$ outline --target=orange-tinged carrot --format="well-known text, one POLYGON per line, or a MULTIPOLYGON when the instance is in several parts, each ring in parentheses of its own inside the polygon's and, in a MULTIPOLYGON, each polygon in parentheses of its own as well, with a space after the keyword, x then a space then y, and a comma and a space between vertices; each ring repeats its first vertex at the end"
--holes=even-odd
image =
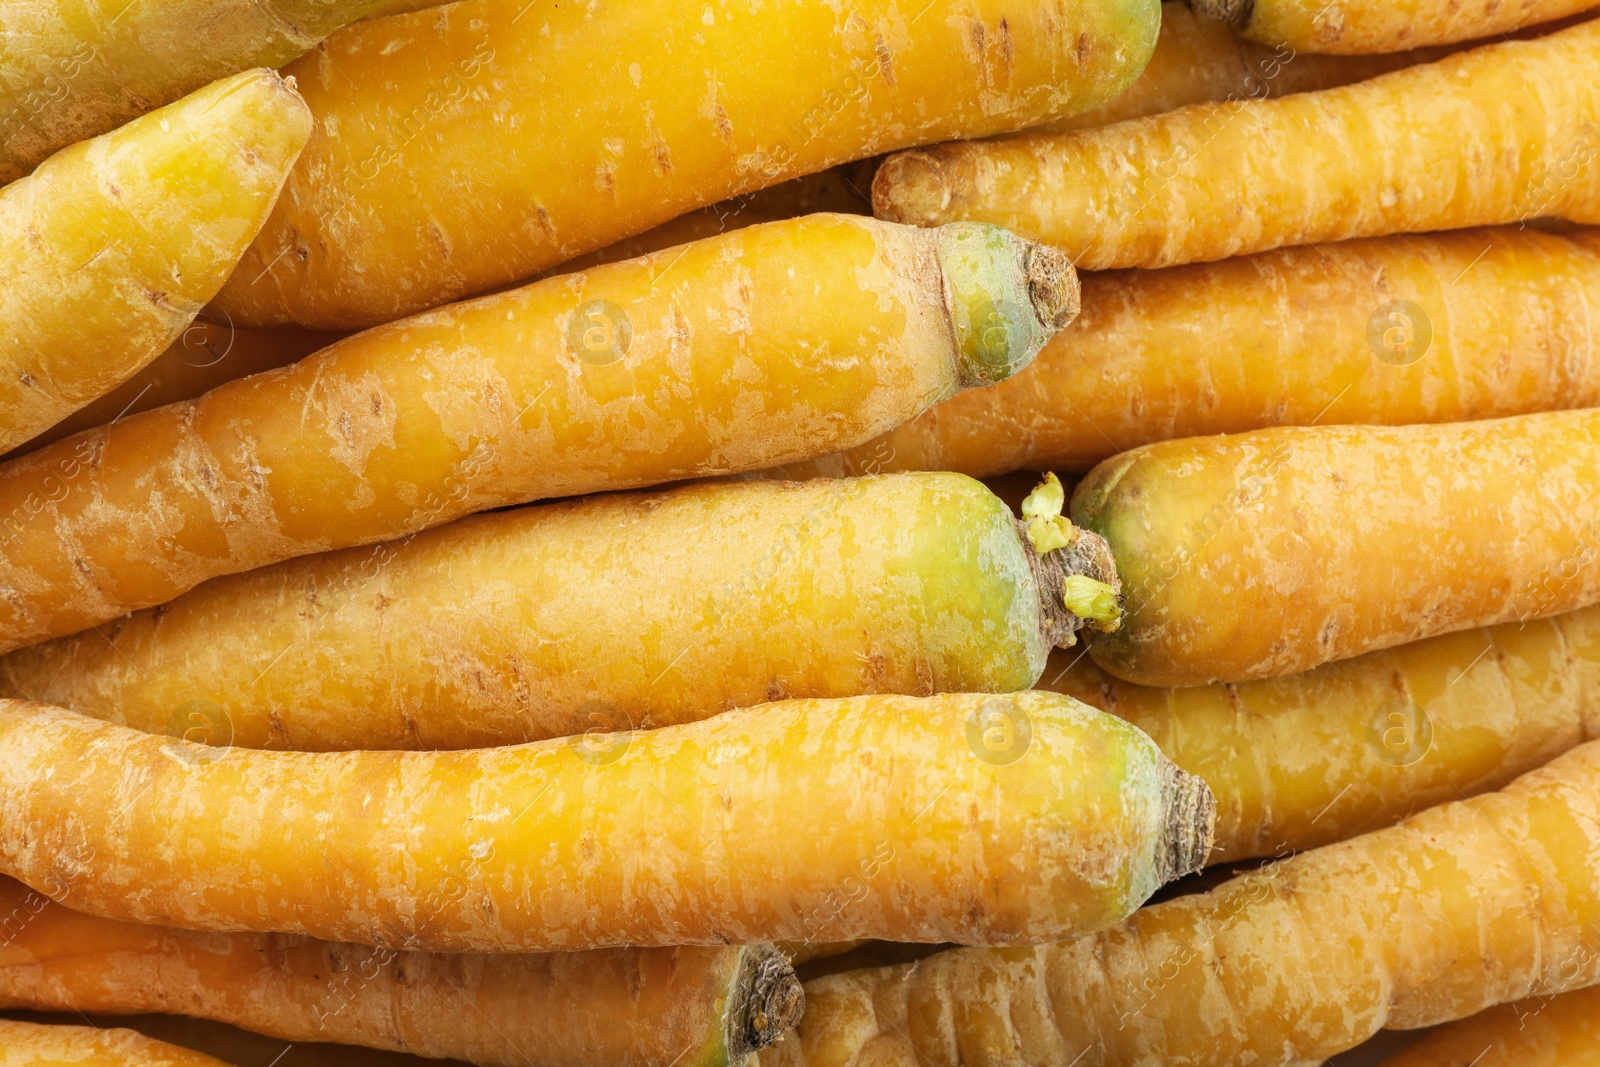
MULTIPOLYGON (((769 945, 702 948, 618 949, 582 953, 462 955, 397 951, 271 934, 207 934, 111 920, 78 913, 9 879, 0 879, 0 1006, 104 1015, 179 1013, 223 1022, 291 1042, 331 1042, 466 1061, 481 1067, 735 1067, 794 1025, 804 1003, 792 970, 769 945)), ((72 885, 51 886, 54 896, 71 903, 72 885)))
POLYGON ((701 207, 828 167, 916 144, 1010 131, 1103 102, 1127 84, 1147 60, 1158 30, 1159 0, 1081 0, 1072 4, 982 0, 865 0, 841 8, 805 0, 714 0, 690 12, 672 0, 595 5, 521 0, 473 0, 350 26, 285 71, 297 78, 316 118, 316 130, 277 210, 213 307, 243 326, 367 327, 532 275, 701 207))
POLYGON ((1383 1061, 1382 1067, 1586 1067, 1600 1066, 1600 985, 1551 996, 1538 996, 1492 1008, 1428 1033, 1398 1054, 1383 1061))
POLYGON ((473 512, 514 503, 754 469, 860 443, 968 385, 1002 379, 1023 365, 1076 310, 1077 282, 1061 254, 985 226, 923 231, 846 215, 816 215, 737 231, 651 256, 557 278, 366 331, 288 367, 226 384, 193 401, 145 412, 0 465, 0 647, 9 648, 78 630, 170 599, 203 580, 318 551, 391 539, 473 512))
POLYGON ((0 1067, 228 1067, 221 1061, 203 1054, 151 1039, 127 1029, 106 1030, 90 1026, 59 1026, 0 1019, 0 1067))
POLYGON ((1107 538, 1126 598, 1126 616, 1116 633, 1094 633, 1090 652, 1109 673, 1142 684, 1179 686, 1277 676, 1441 633, 1556 614, 1600 601, 1600 412, 1599 408, 1432 426, 1279 428, 1226 437, 1192 438, 1143 446, 1100 465, 1078 484, 1072 503, 1073 522, 1107 538))
POLYGON ((1076 1063, 1080 1067, 1195 1067, 1225 1063, 1254 1067, 1315 1063, 1357 1045, 1383 1027, 1416 1028, 1460 1018, 1499 1003, 1593 985, 1600 971, 1600 741, 1584 745, 1494 794, 1435 807, 1393 828, 1269 864, 1212 890, 1146 907, 1118 926, 1093 936, 1029 949, 951 949, 910 965, 837 974, 806 983, 807 1008, 798 1035, 760 1054, 763 1067, 917 1064, 933 1067, 1076 1063))
POLYGON ((1507 223, 1547 216, 1600 224, 1600 83, 1590 77, 1600 42, 1600 21, 1590 21, 1540 38, 1485 46, 1348 86, 1266 100, 1203 104, 1099 129, 912 150, 889 156, 874 177, 874 205, 880 217, 928 226, 961 218, 993 222, 1069 251, 1079 269, 1158 267, 1213 260, 1289 245, 1507 223))
POLYGON ((1298 50, 1338 54, 1386 53, 1415 47, 1493 37, 1595 8, 1597 0, 1515 0, 1487 4, 1463 3, 1458 0, 1405 0, 1398 2, 1375 0, 1193 0, 1193 7, 1204 16, 1220 20, 1249 39, 1269 45, 1286 44, 1298 50))
MULTIPOLYGON (((287 174, 309 135, 310 115, 292 86, 267 70, 255 70, 215 83, 168 107, 61 153, 28 177, 0 190, 0 453, 7 451, 122 383, 175 341, 224 281, 269 214, 287 174)), ((4 39, 4 14, 0 11, 0 40, 4 39)))
POLYGON ((411 950, 512 952, 858 938, 996 944, 1030 943, 1102 928, 1130 913, 1163 882, 1197 868, 1211 847, 1211 796, 1202 782, 1170 765, 1147 737, 1126 723, 1054 693, 784 701, 659 730, 456 752, 287 753, 221 749, 152 736, 39 704, 0 702, 0 868, 36 889, 70 882, 74 907, 111 918, 214 930, 272 930, 411 950))

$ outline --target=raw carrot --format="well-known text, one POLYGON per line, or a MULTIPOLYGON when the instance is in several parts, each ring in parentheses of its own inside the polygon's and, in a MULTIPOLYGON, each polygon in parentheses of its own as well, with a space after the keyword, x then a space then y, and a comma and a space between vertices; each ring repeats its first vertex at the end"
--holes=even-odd
POLYGON ((807 1009, 798 1035, 760 1055, 764 1065, 921 1064, 925 1067, 1076 1063, 1081 1067, 1180 1067, 1209 1064, 1274 1065, 1317 1062, 1360 1043, 1384 1026, 1408 1029, 1460 1018, 1495 1004, 1595 984, 1600 971, 1600 741, 1580 747, 1494 794, 1432 808, 1399 826, 1277 862, 1206 892, 1153 905, 1101 934, 1032 949, 951 949, 910 965, 840 974, 806 983, 807 1009))
POLYGON ((287 365, 342 338, 344 334, 288 328, 268 331, 247 330, 197 321, 192 322, 168 348, 123 383, 84 406, 0 458, 9 459, 85 430, 95 428, 122 417, 174 402, 196 398, 215 386, 255 373, 287 365))
POLYGON ((1595 1067, 1600 1064, 1600 985, 1553 996, 1537 996, 1510 1004, 1500 1005, 1431 1032, 1395 1056, 1386 1059, 1381 1067, 1595 1067))
POLYGON ((58 1026, 0 1019, 0 1067, 228 1067, 212 1057, 148 1038, 127 1029, 106 1030, 88 1026, 58 1026))
MULTIPOLYGON (((457 1058, 484 1067, 735 1067, 796 1023, 804 1002, 792 970, 770 945, 701 948, 617 949, 581 953, 468 955, 403 952, 271 934, 205 934, 87 916, 7 879, 0 879, 0 1006, 106 1015, 176 1013, 216 1020, 292 1042, 334 1042, 443 1058, 457 1058)), ((71 884, 54 886, 56 896, 73 901, 71 884)))
POLYGON ((613 495, 469 518, 406 540, 305 558, 208 582, 172 602, 118 620, 110 626, 19 650, 0 660, 0 695, 51 703, 147 731, 257 749, 466 748, 685 722, 719 711, 789 697, 844 697, 868 693, 1011 692, 1033 686, 1053 645, 1070 644, 1085 621, 1066 606, 1066 577, 1078 574, 1116 587, 1108 550, 1095 536, 1073 530, 1073 544, 1038 553, 1005 504, 976 481, 954 474, 904 474, 845 481, 712 483, 652 494, 613 495))
POLYGON ((292 88, 271 72, 260 70, 237 75, 117 130, 63 152, 29 177, 0 189, 0 323, 0 452, 7 451, 123 382, 173 343, 217 290, 261 226, 309 132, 310 114, 292 88))
POLYGON ((1107 538, 1120 575, 1128 613, 1119 631, 1094 634, 1091 651, 1102 668, 1119 677, 1149 685, 1189 685, 1277 676, 1441 633, 1556 614, 1600 601, 1600 450, 1600 409, 1587 409, 1436 426, 1278 428, 1227 437, 1194 438, 1147 445, 1099 465, 1076 487, 1072 521, 1107 538))
POLYGON ((799 478, 880 470, 952 470, 983 477, 1017 469, 1084 471, 1122 451, 1156 441, 1285 425, 1462 421, 1600 404, 1600 327, 1591 310, 1600 304, 1600 230, 1581 228, 1560 235, 1506 227, 1422 236, 1391 236, 1310 248, 1281 249, 1212 264, 1083 275, 1083 314, 1048 343, 1031 366, 996 388, 964 392, 873 441, 836 455, 779 468, 774 475, 799 478))
POLYGON ((984 226, 922 231, 845 215, 816 215, 749 228, 647 257, 562 277, 363 332, 291 366, 223 385, 197 400, 145 412, 0 465, 0 649, 66 634, 172 598, 201 581, 308 553, 391 539, 479 510, 522 502, 759 468, 857 444, 899 423, 965 386, 1000 380, 1022 366, 1076 310, 1077 282, 1062 254, 984 226))
POLYGON ((1317 847, 1392 824, 1427 806, 1497 788, 1583 742, 1600 738, 1600 606, 1550 618, 1440 636, 1281 678, 1226 685, 1165 689, 1138 686, 1107 675, 1080 653, 1055 653, 1040 685, 1126 719, 1152 737, 1169 759, 1205 780, 1219 801, 1214 863, 1317 847))
POLYGON ((690 14, 670 0, 598 5, 472 0, 350 26, 285 71, 298 79, 316 117, 316 132, 272 219, 213 306, 242 326, 367 327, 534 274, 700 207, 849 161, 916 144, 1010 131, 1101 103, 1129 82, 1148 58, 1158 32, 1159 0, 1095 0, 1049 5, 1011 0, 862 0, 844 9, 803 0, 720 0, 690 14))
POLYGON ((312 47, 331 30, 376 8, 382 0, 277 0, 269 5, 246 0, 91 0, 65 8, 52 0, 5 0, 0 6, 0 186, 24 176, 57 150, 110 131, 216 81, 252 68, 278 68, 312 47))
POLYGON ((1285 44, 1297 50, 1338 54, 1386 53, 1422 46, 1503 36, 1509 32, 1596 8, 1596 0, 1514 0, 1486 5, 1449 0, 1413 0, 1400 4, 1378 0, 1192 0, 1194 8, 1204 16, 1217 19, 1251 40, 1267 45, 1285 44))
POLYGON ((785 701, 660 730, 456 752, 285 753, 222 749, 156 737, 42 705, 0 700, 0 868, 34 888, 71 883, 73 907, 111 918, 213 930, 274 930, 394 948, 498 952, 854 938, 991 944, 1028 943, 1102 928, 1130 913, 1163 882, 1199 867, 1211 845, 1211 796, 1202 783, 1168 763, 1147 737, 1122 721, 1052 693, 872 697, 827 701, 785 701))
POLYGON ((1506 223, 1548 216, 1600 224, 1600 82, 1588 76, 1600 47, 1600 21, 1590 21, 1539 39, 1490 45, 1351 85, 1277 99, 1204 104, 1099 129, 980 143, 955 143, 891 155, 877 171, 872 197, 879 217, 928 225, 959 219, 990 221, 1071 252, 1078 268, 1158 267, 1219 259, 1289 245, 1506 223))

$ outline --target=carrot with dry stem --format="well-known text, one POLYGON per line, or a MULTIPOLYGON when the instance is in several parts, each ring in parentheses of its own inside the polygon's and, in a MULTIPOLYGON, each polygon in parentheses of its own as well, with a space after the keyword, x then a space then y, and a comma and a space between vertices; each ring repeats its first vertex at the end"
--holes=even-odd
POLYGON ((1416 1028, 1460 1018, 1495 1004, 1600 983, 1600 741, 1576 749, 1497 793, 1432 808, 1395 827, 1269 864, 1212 890, 1146 907, 1118 926, 1091 937, 1028 949, 951 949, 912 965, 843 973, 806 983, 807 1008, 798 1035, 761 1054, 764 1066, 915 1063, 938 1067, 1076 1063, 1081 1067, 1197 1067, 1210 1064, 1273 1065, 1314 1062, 1357 1045, 1383 1027, 1416 1028))
POLYGON ((1297 50, 1345 55, 1392 52, 1422 46, 1500 37, 1510 32, 1599 7, 1595 0, 1516 0, 1491 4, 1463 3, 1458 0, 1412 0, 1403 4, 1376 0, 1191 0, 1192 5, 1202 16, 1216 19, 1250 40, 1273 46, 1285 44, 1297 50))
POLYGON ((149 1038, 127 1029, 108 1030, 90 1026, 59 1026, 0 1019, 0 1067, 228 1067, 213 1057, 149 1038))
POLYGON ((1560 235, 1504 228, 1418 236, 1391 236, 1152 271, 1098 272, 1083 276, 1083 313, 1022 372, 994 388, 961 393, 870 443, 772 472, 787 477, 839 476, 863 470, 953 470, 981 477, 1018 469, 1081 471, 1139 445, 1173 438, 1240 432, 1276 425, 1446 422, 1600 405, 1600 327, 1591 310, 1600 305, 1600 230, 1581 228, 1560 235))
POLYGON ((1072 591, 1086 580, 1116 589, 1109 553, 1096 536, 1073 530, 1041 554, 1004 503, 974 480, 955 474, 901 474, 846 481, 710 483, 650 494, 611 494, 575 502, 471 517, 403 541, 309 557, 208 582, 177 599, 94 630, 18 650, 0 660, 0 694, 66 707, 143 730, 239 746, 299 749, 471 748, 580 734, 589 730, 657 727, 786 697, 844 697, 867 693, 1008 692, 1031 688, 1056 644, 1073 644, 1090 610, 1072 591))
POLYGON ((1071 505, 1073 522, 1106 538, 1121 578, 1127 613, 1116 633, 1095 633, 1089 647, 1099 665, 1118 677, 1148 685, 1191 685, 1272 677, 1446 632, 1552 615, 1600 602, 1600 416, 1600 408, 1433 426, 1276 428, 1227 437, 1193 438, 1147 445, 1099 465, 1076 487, 1071 505))
POLYGON ((298 79, 316 118, 316 132, 275 213, 213 306, 244 326, 366 327, 535 274, 700 207, 849 161, 916 144, 1007 132, 1104 102, 1134 78, 1155 45, 1159 0, 1095 0, 1049 5, 1011 0, 865 0, 840 8, 799 0, 723 0, 691 14, 670 0, 595 5, 469 0, 464 3, 352 25, 285 71, 298 79))
POLYGON ((27 178, 0 189, 0 397, 0 453, 20 444, 123 382, 174 342, 222 284, 262 225, 310 131, 310 114, 294 90, 275 74, 262 70, 239 74, 101 137, 64 151, 27 178))
POLYGON ((1152 737, 1170 760, 1206 781, 1219 801, 1213 864, 1316 847, 1390 825, 1427 806, 1494 789, 1584 742, 1600 738, 1600 606, 1549 618, 1439 636, 1278 679, 1173 689, 1150 688, 1115 679, 1079 652, 1055 653, 1040 685, 1124 718, 1152 737))
POLYGON ((195 401, 145 412, 0 465, 0 649, 70 633, 169 599, 206 579, 314 552, 391 539, 480 510, 516 503, 761 468, 865 441, 966 386, 1000 380, 1022 367, 1076 311, 1077 281, 1063 255, 987 226, 918 230, 846 215, 817 215, 733 232, 652 256, 552 279, 357 334, 289 367, 223 385, 195 401))
POLYGON ((75 908, 113 918, 214 930, 271 930, 406 949, 513 952, 855 938, 995 944, 1026 943, 1103 928, 1126 915, 1169 879, 1198 868, 1211 846, 1211 794, 1128 724, 1053 693, 886 697, 772 703, 681 726, 458 752, 287 753, 221 749, 156 737, 38 704, 0 700, 0 868, 30 886, 71 883, 75 908))
POLYGON ((1600 44, 1600 21, 1590 21, 1545 37, 1482 47, 1352 85, 1277 99, 1204 104, 1095 130, 1027 136, 985 143, 954 143, 891 155, 877 171, 872 194, 879 217, 926 226, 967 218, 996 223, 1068 251, 1079 268, 1159 267, 1225 258, 1273 248, 1388 234, 1453 229, 1554 216, 1581 223, 1600 224, 1600 83, 1589 76, 1600 44))
POLYGON ((1495 1007, 1432 1031, 1398 1054, 1383 1061, 1382 1067, 1594 1067, 1600 1063, 1600 985, 1551 996, 1539 996, 1495 1007))
MULTIPOLYGON (((736 1067, 797 1022, 804 1001, 792 970, 772 946, 600 950, 585 953, 464 955, 403 952, 271 934, 205 934, 88 916, 8 879, 0 879, 0 1006, 109 1015, 171 1013, 211 1019, 292 1042, 333 1042, 470 1062, 481 1067, 736 1067)), ((53 894, 71 904, 74 887, 61 882, 53 894)))

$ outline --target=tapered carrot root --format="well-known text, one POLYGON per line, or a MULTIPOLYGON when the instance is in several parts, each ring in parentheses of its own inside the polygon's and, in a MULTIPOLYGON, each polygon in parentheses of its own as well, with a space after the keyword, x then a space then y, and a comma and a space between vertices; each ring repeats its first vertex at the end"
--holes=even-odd
POLYGON ((1038 554, 1005 504, 976 481, 954 474, 922 474, 808 483, 729 482, 472 517, 405 541, 310 557, 209 582, 168 604, 119 620, 110 627, 19 650, 0 660, 0 694, 52 703, 144 730, 239 746, 302 749, 466 748, 690 721, 721 710, 788 697, 843 697, 866 693, 1009 692, 1033 686, 1053 645, 1070 644, 1085 622, 1066 607, 1066 577, 1079 574, 1116 587, 1108 552, 1098 538, 1078 531, 1072 545, 1038 554))
POLYGON ((1077 310, 1077 282, 1062 254, 984 226, 922 231, 844 215, 820 215, 746 229, 652 256, 547 281, 367 331, 286 368, 221 386, 197 400, 143 413, 0 465, 0 647, 8 648, 81 629, 171 598, 203 580, 303 554, 394 538, 479 510, 525 501, 754 469, 858 444, 968 385, 998 381, 1021 367, 1077 310))
POLYGON ((1072 521, 1106 538, 1120 575, 1128 613, 1117 633, 1096 633, 1090 648, 1100 666, 1119 677, 1149 685, 1188 685, 1278 676, 1421 638, 1473 627, 1539 618, 1600 602, 1600 438, 1600 410, 1587 409, 1436 426, 1279 428, 1228 437, 1186 439, 1145 446, 1095 467, 1073 493, 1072 521))
POLYGON ((1542 620, 1445 635, 1281 678, 1232 685, 1163 689, 1143 687, 1108 676, 1078 651, 1054 655, 1040 685, 1120 716, 1150 735, 1174 763, 1205 780, 1219 801, 1214 863, 1317 847, 1392 824, 1422 808, 1497 788, 1583 742, 1600 738, 1600 606, 1542 620))
POLYGON ((75 908, 109 917, 215 930, 267 929, 377 945, 449 951, 563 951, 583 948, 859 938, 992 944, 1030 942, 1102 928, 1129 913, 1163 882, 1198 867, 1211 847, 1211 798, 1203 783, 1171 766, 1143 733, 1065 697, 1032 692, 1003 696, 960 695, 781 702, 661 730, 457 752, 282 753, 224 750, 163 739, 36 704, 0 701, 0 867, 33 887, 71 882, 75 908))
MULTIPOLYGON (((292 1042, 334 1042, 462 1060, 484 1067, 669 1067, 732 1067, 774 1040, 797 1021, 804 1002, 792 970, 770 946, 601 950, 589 953, 468 955, 403 952, 266 934, 204 934, 87 916, 5 878, 0 881, 0 1006, 106 1015, 177 1013, 216 1020, 292 1042)), ((61 884, 55 894, 71 903, 73 886, 61 884)))
POLYGON ((1463 1017, 1493 1004, 1590 985, 1600 979, 1600 790, 1600 743, 1590 743, 1521 778, 1499 793, 1433 808, 1396 827, 1278 862, 1212 890, 1144 908, 1118 927, 1075 941, 1026 949, 962 949, 939 953, 914 965, 840 974, 806 983, 807 1010, 798 1035, 761 1055, 763 1065, 919 1064, 976 1067, 1022 1063, 1183 1067, 1215 1064, 1268 1065, 1314 1062, 1358 1044, 1382 1027, 1415 1028, 1463 1017))
POLYGON ((1600 326, 1590 310, 1600 305, 1600 230, 1582 228, 1561 235, 1503 228, 1436 235, 1386 237, 1146 272, 1107 272, 1083 276, 1083 314, 1048 343, 1031 366, 995 388, 960 394, 885 435, 846 452, 780 469, 784 476, 844 475, 864 470, 953 470, 981 477, 1018 469, 1083 471, 1119 452, 1155 441, 1287 425, 1369 423, 1409 424, 1478 419, 1600 404, 1600 362, 1585 354, 1600 350, 1600 326))
POLYGON ((127 1029, 106 1030, 88 1026, 56 1026, 0 1019, 0 1067, 227 1067, 212 1057, 148 1038, 127 1029))
POLYGON ((1384 1061, 1383 1067, 1590 1067, 1600 1064, 1600 986, 1549 996, 1537 996, 1523 1001, 1497 1006, 1429 1033, 1397 1055, 1384 1061))
POLYGON ((878 216, 927 226, 960 218, 994 222, 1071 252, 1079 269, 1164 266, 1219 259, 1279 247, 1387 234, 1452 229, 1552 216, 1600 224, 1600 84, 1588 76, 1600 47, 1600 21, 1591 21, 1535 40, 1487 46, 1349 86, 1277 99, 1205 104, 1101 129, 914 150, 889 157, 876 173, 873 195, 878 216), (1245 178, 1240 159, 1252 161, 1245 178))
POLYGON ((340 339, 344 334, 288 328, 270 331, 253 331, 195 321, 164 351, 121 385, 67 416, 0 459, 8 459, 119 418, 178 401, 194 399, 220 384, 260 372, 285 366, 340 339))
POLYGON ((1047 5, 1009 0, 867 0, 842 9, 799 0, 721 3, 706 19, 666 0, 600 6, 475 0, 351 26, 291 67, 317 118, 316 132, 271 221, 213 306, 237 324, 359 329, 524 278, 698 208, 828 167, 916 144, 1006 132, 1102 103, 1129 82, 1148 58, 1158 30, 1159 0, 1099 0, 1047 5))
POLYGON ((1486 5, 1444 0, 1418 0, 1401 4, 1354 0, 1191 0, 1192 6, 1203 15, 1223 21, 1249 39, 1268 45, 1286 44, 1297 50, 1338 54, 1387 53, 1421 46, 1499 37, 1511 31, 1568 16, 1597 6, 1595 0, 1522 0, 1486 5))
POLYGON ((259 70, 232 77, 112 133, 65 151, 28 178, 0 190, 0 317, 6 327, 0 351, 0 453, 21 443, 124 381, 175 341, 225 279, 266 218, 310 130, 310 115, 292 87, 269 71, 259 70))

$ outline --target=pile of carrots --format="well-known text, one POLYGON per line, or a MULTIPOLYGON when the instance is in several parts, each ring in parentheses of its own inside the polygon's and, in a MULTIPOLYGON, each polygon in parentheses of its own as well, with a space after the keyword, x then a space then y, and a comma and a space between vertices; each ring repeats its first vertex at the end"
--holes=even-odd
POLYGON ((489 0, 0 0, 0 1067, 307 1067, 449 1060, 482 1067, 1279 1067, 1328 1061, 1422 1067, 1600 1061, 1600 1, 1068 0, 629 1, 489 0))

